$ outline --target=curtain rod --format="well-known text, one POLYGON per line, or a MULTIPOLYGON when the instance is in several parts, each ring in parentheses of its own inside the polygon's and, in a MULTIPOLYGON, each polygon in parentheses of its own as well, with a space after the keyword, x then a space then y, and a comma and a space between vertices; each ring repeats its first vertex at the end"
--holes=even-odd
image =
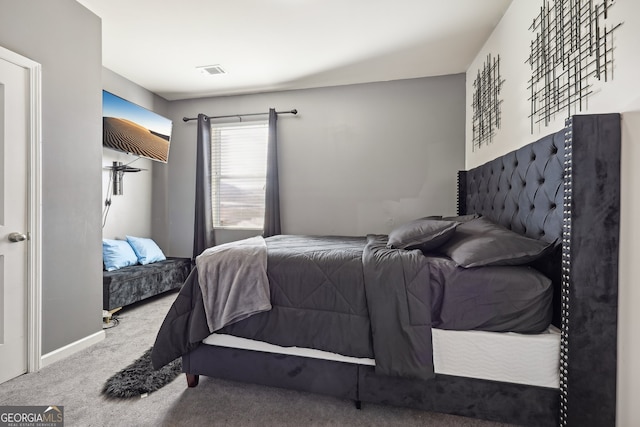
MULTIPOLYGON (((233 117, 237 117, 241 120, 241 117, 249 116, 264 115, 269 114, 269 112, 262 113, 237 114, 218 116, 208 116, 209 119, 229 118, 233 117)), ((292 114, 297 115, 297 109, 293 109, 289 111, 276 111, 276 114, 292 114)), ((183 117, 183 121, 186 122, 193 120, 197 120, 197 117, 193 118, 183 117)))

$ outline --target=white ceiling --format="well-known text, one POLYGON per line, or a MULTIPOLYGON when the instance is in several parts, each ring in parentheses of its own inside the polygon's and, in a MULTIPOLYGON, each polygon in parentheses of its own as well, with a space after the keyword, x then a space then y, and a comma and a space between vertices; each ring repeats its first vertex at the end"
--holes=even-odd
POLYGON ((461 73, 466 70, 510 4, 510 0, 173 0, 77 0, 102 19, 103 47, 103 66, 168 100, 329 86, 461 73), (195 67, 220 64, 228 73, 223 75, 205 75, 195 67))

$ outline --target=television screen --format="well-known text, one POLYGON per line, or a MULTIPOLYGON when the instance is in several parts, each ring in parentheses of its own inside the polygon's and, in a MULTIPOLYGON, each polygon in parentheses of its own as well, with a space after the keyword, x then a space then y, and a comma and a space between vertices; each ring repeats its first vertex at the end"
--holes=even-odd
POLYGON ((170 140, 172 128, 172 121, 153 112, 103 90, 103 146, 112 149, 166 163, 168 159, 170 140))

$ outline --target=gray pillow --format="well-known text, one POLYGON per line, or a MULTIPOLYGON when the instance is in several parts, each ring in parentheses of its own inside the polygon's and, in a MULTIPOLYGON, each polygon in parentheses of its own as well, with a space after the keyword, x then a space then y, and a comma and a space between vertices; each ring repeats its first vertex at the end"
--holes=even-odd
POLYGON ((422 219, 426 219, 443 220, 450 221, 465 222, 481 217, 482 215, 476 213, 472 213, 470 214, 459 216, 448 216, 444 217, 441 215, 434 215, 421 218, 422 219))
POLYGON ((461 222, 467 222, 474 219, 481 217, 481 215, 476 213, 471 213, 473 214, 470 214, 459 216, 442 217, 443 220, 447 220, 461 222))
POLYGON ((480 217, 459 225, 454 234, 445 244, 440 247, 439 251, 445 254, 455 261, 458 265, 465 268, 492 265, 523 265, 533 261, 545 254, 547 250, 551 248, 553 244, 523 236, 492 222, 484 217, 480 217))
POLYGON ((425 218, 421 218, 402 225, 396 228, 390 232, 387 245, 388 248, 405 249, 420 249, 424 251, 432 250, 440 246, 452 237, 459 223, 454 221, 447 221, 425 218))

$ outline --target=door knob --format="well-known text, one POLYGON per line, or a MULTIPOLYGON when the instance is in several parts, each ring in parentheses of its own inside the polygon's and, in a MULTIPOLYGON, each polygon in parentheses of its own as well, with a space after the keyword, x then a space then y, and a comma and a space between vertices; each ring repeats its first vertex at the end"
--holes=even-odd
POLYGON ((10 242, 20 242, 26 240, 27 240, 27 235, 23 233, 15 232, 13 232, 9 234, 8 238, 10 242))

